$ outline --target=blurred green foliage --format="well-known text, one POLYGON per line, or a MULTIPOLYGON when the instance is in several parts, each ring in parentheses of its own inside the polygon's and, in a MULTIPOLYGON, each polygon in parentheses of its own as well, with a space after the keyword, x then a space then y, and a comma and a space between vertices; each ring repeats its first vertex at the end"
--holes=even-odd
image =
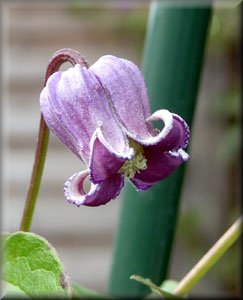
POLYGON ((112 32, 118 37, 120 38, 125 36, 129 36, 136 43, 142 44, 145 36, 147 24, 148 12, 148 2, 147 5, 142 4, 134 6, 132 2, 130 4, 126 2, 118 1, 114 1, 110 3, 107 7, 103 1, 98 6, 97 2, 93 2, 88 2, 73 0, 68 6, 69 12, 77 16, 81 19, 85 17, 90 19, 95 20, 95 26, 99 26, 99 24, 103 24, 100 26, 109 30, 110 38, 112 38, 112 32), (115 23, 114 18, 110 18, 112 13, 115 13, 115 23), (111 25, 112 20, 112 27, 111 25))
POLYGON ((218 95, 213 103, 212 110, 213 116, 224 126, 225 131, 222 137, 222 141, 219 146, 218 155, 221 162, 229 166, 235 165, 239 159, 241 143, 240 145, 241 114, 240 93, 240 78, 239 74, 240 48, 240 10, 235 8, 236 9, 219 9, 215 11, 212 21, 212 24, 210 34, 211 36, 210 41, 211 45, 210 50, 210 55, 220 55, 223 51, 225 56, 225 61, 224 63, 228 65, 228 78, 227 83, 221 95, 218 95))
POLYGON ((214 104, 213 110, 213 114, 222 124, 225 128, 224 133, 221 138, 221 142, 218 147, 218 156, 220 161, 224 164, 228 166, 233 166, 238 163, 239 159, 241 144, 241 120, 240 97, 240 88, 232 86, 233 87, 229 87, 228 93, 224 96, 217 99, 214 104))
MULTIPOLYGON (((207 55, 214 59, 222 60, 224 66, 223 70, 226 70, 226 82, 219 94, 212 96, 209 114, 218 124, 221 128, 222 133, 219 138, 220 142, 216 150, 216 158, 226 171, 227 182, 220 184, 228 184, 229 191, 224 200, 218 198, 218 202, 225 206, 227 214, 222 221, 226 227, 233 222, 235 218, 239 213, 239 201, 240 195, 239 186, 237 183, 240 170, 240 166, 239 162, 242 148, 241 143, 241 127, 240 76, 239 63, 241 54, 240 51, 240 9, 235 8, 229 9, 224 8, 214 9, 208 43, 208 50, 207 55)), ((236 244, 223 256, 219 263, 212 268, 204 280, 205 281, 214 283, 223 291, 228 291, 230 296, 238 296, 240 293, 240 245, 236 244)), ((195 261, 205 253, 199 253, 208 243, 208 239, 202 231, 203 222, 207 221, 206 213, 204 213, 193 208, 180 216, 178 227, 178 238, 184 241, 187 247, 188 255, 192 255, 195 261)))
POLYGON ((213 14, 210 32, 210 36, 209 36, 211 47, 210 49, 211 53, 222 51, 222 47, 225 50, 233 44, 235 45, 238 42, 240 42, 239 38, 240 34, 240 10, 235 8, 219 8, 214 10, 214 14, 213 14))

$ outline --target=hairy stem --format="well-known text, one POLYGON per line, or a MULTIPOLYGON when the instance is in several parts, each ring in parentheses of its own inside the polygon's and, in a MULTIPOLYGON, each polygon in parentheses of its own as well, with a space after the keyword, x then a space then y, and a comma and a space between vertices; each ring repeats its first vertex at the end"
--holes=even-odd
MULTIPOLYGON (((43 172, 47 149, 48 145, 49 135, 49 130, 46 124, 42 114, 41 113, 40 119, 39 132, 38 136, 34 162, 31 177, 23 214, 20 226, 20 231, 30 231, 31 224, 38 194, 43 172)), ((51 75, 59 69, 62 64, 66 62, 70 62, 74 66, 75 64, 79 64, 83 66, 88 68, 88 64, 82 55, 78 52, 72 49, 65 48, 67 49, 61 49, 54 53, 48 65, 45 77, 44 87, 48 79, 51 75)))
POLYGON ((238 239, 242 232, 242 216, 235 221, 235 222, 224 234, 213 246, 199 261, 183 279, 179 283, 173 292, 174 295, 179 296, 183 296, 187 294, 196 284, 203 276, 216 262, 230 247, 234 242, 238 239))

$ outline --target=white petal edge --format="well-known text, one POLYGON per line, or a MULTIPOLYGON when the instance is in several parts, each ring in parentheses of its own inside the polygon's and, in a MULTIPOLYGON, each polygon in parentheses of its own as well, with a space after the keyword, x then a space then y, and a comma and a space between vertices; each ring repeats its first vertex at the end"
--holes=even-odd
POLYGON ((135 135, 128 131, 124 127, 124 131, 125 129, 127 135, 142 145, 148 146, 157 144, 160 141, 166 137, 172 129, 173 127, 173 114, 167 110, 163 109, 157 111, 150 116, 150 117, 146 119, 146 122, 161 120, 165 123, 163 128, 158 135, 154 136, 151 136, 147 138, 139 138, 141 137, 135 135))
POLYGON ((96 191, 97 185, 90 182, 92 184, 88 193, 83 192, 83 195, 81 192, 79 188, 78 183, 82 182, 89 176, 89 172, 90 171, 86 170, 74 174, 68 179, 64 185, 64 194, 68 202, 76 205, 79 206, 84 204, 87 195, 91 195, 96 191))
POLYGON ((177 158, 178 157, 184 162, 188 161, 190 157, 190 155, 182 149, 181 148, 176 151, 168 151, 168 153, 172 156, 177 158))
POLYGON ((115 152, 107 142, 102 132, 101 127, 102 129, 102 124, 99 125, 101 126, 97 128, 92 136, 91 140, 90 141, 90 146, 91 152, 90 157, 92 157, 93 153, 93 145, 95 141, 95 140, 97 137, 107 150, 116 156, 121 159, 130 160, 134 157, 135 153, 134 154, 134 149, 128 146, 129 148, 128 152, 124 154, 116 151, 115 152))

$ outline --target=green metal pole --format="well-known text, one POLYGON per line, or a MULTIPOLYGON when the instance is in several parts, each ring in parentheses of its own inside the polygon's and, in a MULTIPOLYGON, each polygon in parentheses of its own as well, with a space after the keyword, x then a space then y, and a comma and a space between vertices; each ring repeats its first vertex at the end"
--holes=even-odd
MULTIPOLYGON (((124 195, 114 252, 113 261, 108 290, 111 295, 118 296, 143 296, 149 292, 147 288, 140 284, 129 279, 132 274, 136 274, 150 278, 155 284, 160 284, 166 277, 174 235, 185 166, 184 164, 171 176, 145 192, 137 192, 134 187, 127 183, 124 195)), ((210 7, 170 7, 159 1, 152 3, 149 19, 144 55, 143 68, 153 111, 161 108, 165 108, 182 116, 191 127, 194 112, 208 27, 211 13, 210 7)))

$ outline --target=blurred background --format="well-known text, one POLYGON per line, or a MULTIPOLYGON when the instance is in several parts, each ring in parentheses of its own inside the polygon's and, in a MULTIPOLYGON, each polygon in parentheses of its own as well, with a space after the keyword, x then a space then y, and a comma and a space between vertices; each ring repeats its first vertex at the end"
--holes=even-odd
MULTIPOLYGON (((21 218, 33 163, 39 123, 39 95, 43 85, 45 72, 49 59, 56 50, 66 47, 76 49, 84 55, 91 65, 102 55, 111 54, 131 60, 141 66, 150 2, 146 1, 48 1, 10 1, 2 3, 2 101, 1 105, 2 121, 2 210, 1 223, 3 230, 11 232, 18 230, 21 218)), ((202 74, 190 148, 191 159, 188 163, 181 202, 177 229, 168 277, 179 281, 200 258, 217 240, 240 214, 240 115, 240 10, 239 6, 219 6, 215 7, 209 32, 204 66, 202 74)), ((40 193, 33 221, 32 230, 49 240, 56 249, 64 263, 72 281, 102 292, 106 290, 112 256, 112 246, 116 231, 122 199, 122 195, 105 206, 95 208, 83 207, 78 208, 66 202, 63 195, 63 184, 70 175, 83 169, 82 163, 67 150, 55 137, 51 135, 40 193)), ((199 297, 216 296, 227 296, 232 297, 240 295, 241 271, 240 242, 230 249, 193 290, 191 294, 199 297)))

